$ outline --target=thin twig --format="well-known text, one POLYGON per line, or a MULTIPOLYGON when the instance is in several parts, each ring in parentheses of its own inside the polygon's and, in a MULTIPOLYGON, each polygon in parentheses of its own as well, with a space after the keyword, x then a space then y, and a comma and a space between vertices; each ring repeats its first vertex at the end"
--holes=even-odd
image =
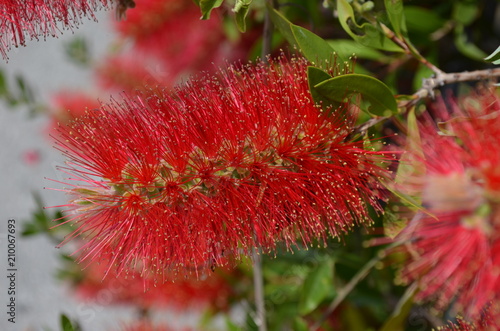
MULTIPOLYGON (((410 100, 400 102, 398 105, 399 108, 404 108, 408 109, 417 104, 421 100, 429 97, 434 98, 435 96, 434 90, 447 85, 461 82, 486 80, 500 77, 500 68, 493 69, 479 70, 469 72, 449 73, 441 73, 429 78, 423 79, 422 87, 411 96, 410 100)), ((349 137, 353 137, 359 134, 363 134, 370 128, 377 124, 392 117, 375 117, 355 127, 349 137)))
POLYGON ((407 102, 400 105, 402 107, 408 108, 416 104, 420 100, 428 97, 435 98, 434 90, 447 85, 461 82, 486 80, 500 77, 500 68, 496 68, 494 69, 478 70, 469 72, 449 73, 442 73, 423 80, 421 88, 417 92, 412 95, 412 99, 407 102))
MULTIPOLYGON (((266 6, 264 21, 262 46, 261 57, 263 61, 266 61, 267 57, 270 53, 272 48, 272 40, 273 30, 274 28, 270 16, 269 10, 266 6)), ((276 1, 272 0, 268 0, 270 7, 275 8, 277 7, 276 1)))
POLYGON ((253 275, 254 289, 256 309, 256 317, 254 320, 258 327, 258 331, 267 331, 266 318, 265 304, 264 297, 264 288, 263 281, 262 266, 261 257, 257 248, 253 248, 252 254, 253 264, 253 275))
POLYGON ((363 267, 337 294, 335 298, 327 308, 318 321, 312 326, 310 330, 313 331, 318 330, 321 326, 342 302, 346 298, 348 294, 352 292, 356 285, 364 279, 369 273, 374 266, 384 258, 386 257, 386 253, 391 249, 401 244, 402 243, 398 241, 393 243, 377 253, 371 260, 366 263, 363 267))

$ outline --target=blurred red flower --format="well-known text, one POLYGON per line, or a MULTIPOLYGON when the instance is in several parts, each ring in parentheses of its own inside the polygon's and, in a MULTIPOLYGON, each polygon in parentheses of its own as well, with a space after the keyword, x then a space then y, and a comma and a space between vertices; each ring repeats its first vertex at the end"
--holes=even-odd
POLYGON ((307 245, 325 240, 328 234, 338 237, 357 225, 371 223, 367 209, 369 205, 380 211, 380 179, 388 174, 377 163, 386 157, 381 153, 363 149, 363 142, 348 140, 355 117, 352 112, 340 109, 328 116, 313 102, 309 92, 306 71, 308 63, 303 59, 282 60, 238 68, 232 67, 216 76, 193 79, 173 92, 165 91, 144 98, 139 96, 90 112, 67 127, 61 127, 57 146, 67 158, 67 167, 61 169, 75 176, 67 182, 74 188, 67 190, 74 198, 67 206, 70 213, 66 222, 75 222, 76 230, 66 241, 81 235, 88 241, 83 248, 83 259, 98 260, 104 251, 113 255, 110 263, 139 270, 144 274, 162 274, 167 269, 197 270, 227 264, 229 259, 250 255, 254 247, 262 248, 264 252, 274 251, 278 242, 284 242, 287 247, 301 243, 307 245))
POLYGON ((122 91, 144 90, 154 85, 172 86, 183 78, 202 71, 214 71, 226 62, 233 62, 237 60, 245 60, 249 50, 258 36, 250 30, 236 40, 229 40, 224 31, 222 19, 214 12, 209 20, 200 20, 201 12, 199 7, 191 0, 144 0, 137 2, 135 8, 127 12, 127 19, 116 23, 116 28, 123 39, 124 43, 131 41, 132 45, 121 55, 115 55, 108 58, 99 66, 98 73, 100 80, 106 88, 112 88, 122 91))
POLYGON ((451 103, 451 116, 447 106, 442 102, 438 103, 434 112, 438 118, 442 132, 438 133, 429 119, 423 121, 419 131, 422 138, 421 150, 416 152, 417 158, 425 170, 406 180, 410 190, 420 190, 422 202, 428 213, 419 213, 398 237, 407 243, 403 248, 408 258, 407 265, 400 271, 403 282, 419 282, 420 290, 415 298, 422 300, 435 300, 438 309, 444 309, 451 304, 468 319, 474 321, 489 303, 500 300, 500 211, 499 207, 500 195, 500 125, 498 119, 500 112, 500 99, 493 93, 476 93, 469 97, 451 103))
POLYGON ((93 12, 100 7, 107 7, 112 2, 109 0, 0 0, 0 53, 6 58, 6 52, 13 46, 17 47, 25 44, 26 38, 33 39, 41 36, 45 37, 50 35, 54 36, 59 33, 61 29, 71 29, 80 23, 83 16, 93 18, 93 12))
POLYGON ((153 280, 142 277, 139 273, 129 272, 119 274, 116 268, 108 269, 108 265, 95 263, 88 266, 80 272, 77 272, 73 284, 76 295, 83 300, 92 301, 99 305, 126 304, 146 310, 165 307, 181 310, 193 308, 208 309, 215 312, 226 311, 230 306, 230 301, 237 296, 231 285, 236 276, 241 283, 241 274, 235 269, 229 270, 218 268, 208 276, 202 279, 194 277, 183 277, 174 282, 168 281, 159 284, 153 280))

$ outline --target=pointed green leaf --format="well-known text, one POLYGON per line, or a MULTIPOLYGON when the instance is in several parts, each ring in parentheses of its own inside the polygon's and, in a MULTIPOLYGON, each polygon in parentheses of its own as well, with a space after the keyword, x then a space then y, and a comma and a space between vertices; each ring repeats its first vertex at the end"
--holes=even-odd
POLYGON ((389 319, 386 321, 379 331, 404 331, 407 318, 410 312, 413 305, 413 299, 417 291, 417 287, 415 283, 408 288, 400 299, 389 319))
POLYGON ((480 14, 480 8, 475 1, 453 1, 453 11, 452 16, 454 20, 461 24, 466 26, 471 24, 480 14))
POLYGON ((401 156, 397 172, 396 171, 395 183, 402 183, 407 180, 408 177, 421 176, 425 174, 424 154, 417 120, 414 107, 408 112, 407 119, 407 141, 404 154, 401 156))
POLYGON ((206 20, 210 18, 211 11, 215 8, 217 8, 222 4, 223 0, 195 0, 199 7, 200 7, 202 14, 201 20, 206 20))
POLYGON ((354 11, 350 4, 347 0, 337 0, 337 11, 340 23, 344 30, 356 41, 366 46, 384 50, 387 51, 392 51, 401 52, 402 49, 385 36, 377 27, 367 22, 360 25, 356 23, 354 11))
POLYGON ((311 95, 315 103, 321 105, 322 109, 325 110, 331 107, 335 109, 339 107, 341 103, 330 99, 325 97, 313 87, 323 82, 332 78, 329 74, 322 70, 313 66, 309 66, 307 74, 308 76, 308 82, 311 95))
POLYGON ((489 62, 493 62, 495 64, 499 64, 500 58, 500 45, 496 50, 484 59, 485 60, 489 62))
POLYGON ((418 6, 405 6, 404 9, 405 20, 408 30, 414 33, 430 34, 441 28, 446 22, 436 11, 418 6), (425 21, 425 25, 421 23, 425 21))
POLYGON ((9 94, 7 84, 7 82, 4 74, 3 71, 0 70, 0 96, 8 95, 9 94))
POLYGON ((347 39, 336 39, 332 40, 327 40, 327 42, 335 51, 338 55, 339 58, 347 59, 354 55, 358 58, 373 60, 384 63, 387 63, 392 59, 383 53, 373 48, 367 47, 353 40, 347 39))
MULTIPOLYGON (((333 48, 325 40, 308 30, 304 28, 295 25, 291 25, 291 30, 294 37, 300 49, 305 57, 312 63, 320 66, 324 68, 328 67, 334 60, 335 52, 333 48)), ((344 62, 344 59, 340 58, 339 61, 344 62)))
POLYGON ((464 55, 474 60, 482 60, 488 55, 474 44, 468 40, 468 38, 464 25, 458 24, 455 28, 455 38, 454 40, 456 48, 464 55))
POLYGON ((60 320, 61 330, 64 331, 76 331, 76 330, 69 318, 66 315, 62 314, 61 313, 60 320))
POLYGON ((293 330, 296 331, 307 331, 309 330, 309 326, 308 324, 303 318, 299 317, 295 317, 293 324, 293 330))
POLYGON ((396 101, 391 91, 385 84, 373 77, 359 74, 348 74, 336 77, 321 82, 312 88, 323 97, 334 102, 342 102, 354 95, 359 94, 363 100, 368 102, 372 105, 366 111, 372 115, 381 116, 389 116, 398 112, 396 101))
POLYGON ((384 0, 385 4, 386 12, 396 35, 401 38, 407 37, 407 30, 405 18, 404 14, 403 1, 401 0, 384 0))
POLYGON ((234 8, 233 9, 234 14, 235 12, 235 17, 238 28, 241 32, 245 32, 246 30, 246 17, 248 13, 250 4, 251 4, 252 0, 237 0, 234 8))
POLYGON ((333 283, 333 262, 331 259, 326 261, 322 262, 314 269, 309 273, 304 282, 301 294, 301 298, 299 304, 299 310, 300 314, 305 315, 316 309, 326 297, 331 295, 334 290, 333 283))
POLYGON ((272 7, 268 6, 268 10, 272 21, 274 25, 280 32, 287 41, 291 46, 297 45, 294 34, 293 35, 291 27, 293 24, 278 11, 272 7))

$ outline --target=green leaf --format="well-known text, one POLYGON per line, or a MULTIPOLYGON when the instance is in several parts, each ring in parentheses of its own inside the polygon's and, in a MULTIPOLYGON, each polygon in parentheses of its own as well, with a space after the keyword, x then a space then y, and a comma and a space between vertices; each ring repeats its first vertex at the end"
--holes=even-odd
MULTIPOLYGON (((335 52, 333 48, 325 40, 308 30, 304 28, 295 25, 291 25, 291 30, 294 37, 297 43, 304 56, 312 63, 324 68, 326 68, 330 66, 334 60, 335 52)), ((339 61, 344 62, 344 58, 339 58, 339 61)))
POLYGON ((235 17, 238 28, 241 32, 245 32, 246 30, 246 17, 248 13, 250 4, 251 4, 252 0, 237 0, 234 8, 233 9, 234 14, 235 12, 235 17))
POLYGON ((386 321, 379 331, 404 331, 407 318, 410 312, 413 305, 413 299, 416 293, 417 289, 416 283, 408 288, 400 299, 389 319, 386 321))
POLYGON ((201 19, 206 20, 210 18, 211 11, 215 8, 218 8, 223 2, 223 0, 195 0, 200 8, 202 13, 202 15, 201 19))
POLYGON ((268 5, 267 9, 268 9, 271 19, 274 25, 280 32, 287 41, 291 46, 296 46, 297 44, 296 40, 291 28, 293 24, 277 10, 273 8, 268 5))
POLYGON ((402 49, 385 36, 379 29, 370 23, 366 22, 361 25, 357 24, 353 8, 351 6, 347 0, 337 0, 337 11, 340 23, 344 30, 356 41, 363 45, 387 51, 401 52, 402 49), (352 24, 354 29, 350 29, 352 24))
POLYGON ((406 227, 408 223, 408 219, 398 213, 399 209, 394 209, 400 207, 396 205, 388 204, 384 210, 383 219, 383 223, 384 235, 389 238, 393 239, 406 227))
POLYGON ((327 42, 330 46, 337 53, 339 58, 347 59, 354 55, 358 58, 366 59, 386 63, 392 59, 387 56, 378 50, 363 45, 355 41, 347 39, 336 39, 334 40, 327 40, 327 42))
POLYGON ((15 78, 17 86, 20 92, 19 101, 26 103, 33 103, 34 101, 34 95, 31 89, 22 76, 19 75, 15 77, 15 78))
POLYGON ((454 41, 457 48, 462 54, 474 60, 478 60, 481 61, 488 55, 480 49, 475 45, 469 41, 466 34, 464 30, 464 25, 460 24, 455 27, 455 37, 454 41))
POLYGON ((404 6, 404 12, 407 29, 412 32, 415 33, 429 34, 441 28, 446 22, 446 21, 439 16, 435 11, 429 9, 416 6, 404 6), (422 24, 423 21, 426 24, 422 24))
MULTIPOLYGON (((495 64, 500 64, 500 45, 496 50, 484 59, 485 60, 489 62, 491 62, 495 64)), ((1 83, 1 79, 0 81, 1 83)), ((1 84, 0 86, 1 87, 1 84)), ((1 89, 0 90, 1 92, 1 89)))
POLYGON ((398 112, 397 103, 390 89, 383 83, 379 80, 370 76, 357 74, 348 74, 335 77, 322 82, 312 87, 321 97, 337 103, 342 102, 354 95, 359 94, 363 100, 368 102, 372 105, 366 111, 372 115, 381 116, 389 116, 398 112))
POLYGON ((0 96, 8 95, 9 94, 7 84, 7 82, 3 71, 0 70, 0 96))
POLYGON ((398 37, 403 38, 407 35, 407 30, 404 13, 403 2, 402 0, 384 0, 386 10, 387 14, 395 33, 398 37))
POLYGON ((334 265, 332 260, 327 260, 322 262, 314 269, 309 273, 304 282, 301 294, 301 298, 299 304, 299 310, 300 314, 305 315, 316 309, 327 296, 331 296, 332 292, 334 292, 333 281, 333 269, 334 265))
POLYGON ((454 20, 466 26, 471 24, 476 18, 479 14, 479 7, 476 1, 472 0, 463 0, 461 1, 455 1, 453 4, 453 11, 452 16, 454 20))
POLYGON ((87 43, 85 39, 81 37, 78 37, 63 45, 67 56, 75 63, 82 66, 87 66, 91 61, 90 53, 89 52, 87 43))
POLYGON ((77 330, 73 325, 69 318, 64 314, 61 314, 60 319, 61 330, 64 331, 75 331, 77 330))
MULTIPOLYGON (((336 53, 329 43, 320 37, 308 30, 299 26, 293 24, 289 21, 279 12, 273 8, 268 8, 271 19, 276 27, 291 46, 296 46, 301 50, 303 54, 311 63, 315 63, 320 65, 327 68, 327 64, 332 62, 336 53)), ((343 62, 344 58, 337 55, 339 61, 343 62)))
POLYGON ((303 318, 299 317, 295 317, 293 324, 293 330, 296 331, 308 331, 309 329, 309 327, 307 323, 303 318))
POLYGON ((333 109, 337 109, 341 104, 341 102, 338 102, 325 97, 313 87, 323 82, 332 78, 329 74, 322 70, 313 66, 309 66, 307 74, 308 78, 309 89, 312 97, 315 103, 321 106, 323 110, 327 110, 330 106, 333 109))

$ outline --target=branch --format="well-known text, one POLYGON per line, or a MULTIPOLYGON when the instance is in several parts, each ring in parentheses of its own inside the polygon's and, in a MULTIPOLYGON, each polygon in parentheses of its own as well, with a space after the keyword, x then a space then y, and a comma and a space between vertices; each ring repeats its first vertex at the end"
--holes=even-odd
MULTIPOLYGON (((409 108, 415 105, 421 100, 429 97, 434 98, 435 96, 434 90, 447 85, 461 82, 487 80, 500 77, 500 68, 495 69, 477 70, 476 71, 455 73, 446 73, 442 72, 429 78, 423 79, 422 87, 415 93, 411 96, 410 100, 403 102, 398 103, 398 108, 409 108)), ((351 138, 359 134, 363 134, 371 127, 381 122, 391 118, 392 117, 375 117, 355 127, 348 137, 351 138)))
POLYGON ((334 300, 328 307, 319 320, 314 324, 310 330, 314 331, 318 330, 321 326, 340 304, 355 287, 355 286, 367 276, 372 268, 382 259, 385 254, 378 254, 368 262, 338 293, 334 300))
POLYGON ((406 103, 400 105, 406 108, 413 106, 420 100, 429 97, 434 98, 435 96, 434 90, 449 84, 452 84, 460 82, 485 80, 500 77, 500 67, 495 69, 477 70, 476 71, 455 73, 441 73, 429 78, 423 80, 422 87, 417 92, 412 95, 412 99, 406 103))
POLYGON ((257 248, 253 248, 252 254, 253 266, 253 273, 254 289, 256 309, 256 316, 254 320, 258 327, 258 331, 267 331, 266 320, 266 314, 264 296, 264 290, 262 268, 261 256, 257 248))
POLYGON ((339 291, 338 291, 337 295, 316 323, 312 326, 310 330, 314 331, 318 330, 321 326, 342 302, 346 298, 348 294, 352 292, 356 285, 360 282, 368 275, 372 268, 376 266, 376 264, 386 257, 387 253, 393 248, 401 244, 402 242, 398 241, 391 244, 385 248, 381 250, 369 261, 365 264, 361 270, 339 291))

